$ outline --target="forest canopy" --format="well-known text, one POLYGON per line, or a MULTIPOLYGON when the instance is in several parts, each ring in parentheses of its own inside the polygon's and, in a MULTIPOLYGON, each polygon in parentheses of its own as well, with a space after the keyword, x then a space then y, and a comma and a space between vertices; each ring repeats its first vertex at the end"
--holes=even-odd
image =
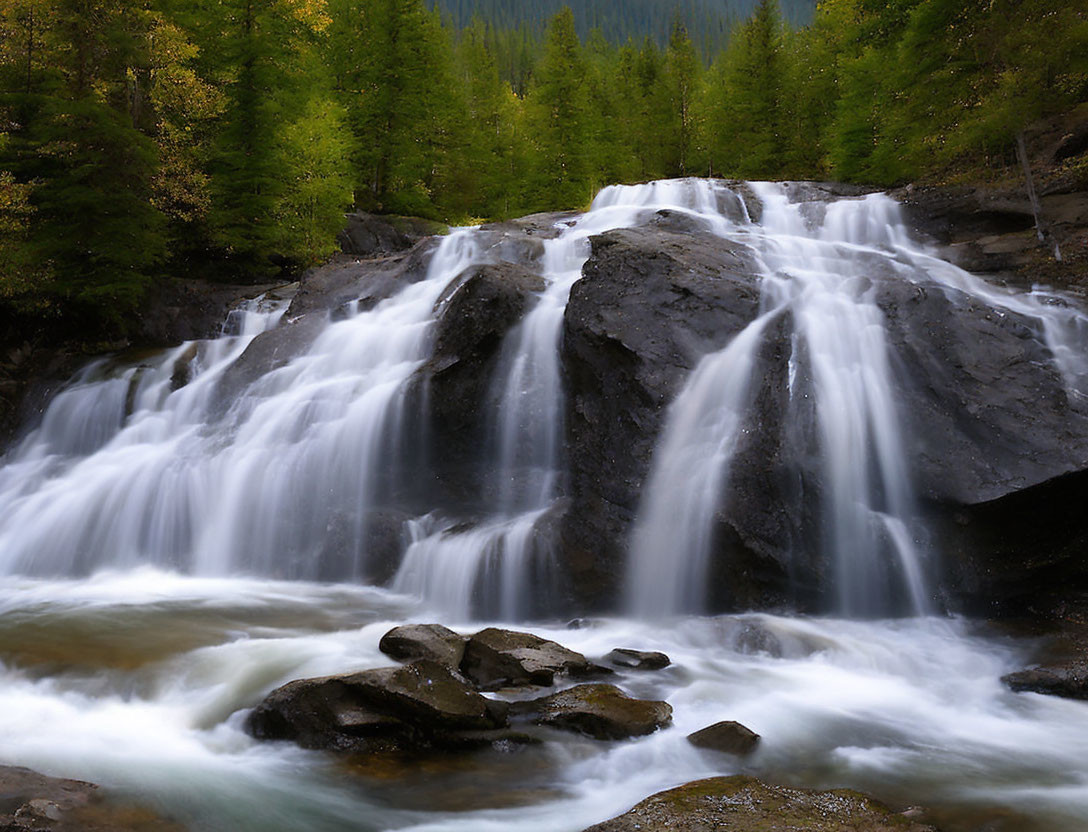
POLYGON ((328 257, 349 209, 408 214, 455 222, 585 206, 601 185, 683 175, 834 179, 882 186, 954 175, 979 175, 1010 160, 1017 132, 1032 121, 1088 99, 1088 12, 1062 0, 823 0, 807 26, 790 26, 776 0, 761 0, 709 54, 700 22, 673 16, 666 38, 623 36, 622 18, 601 19, 609 34, 564 6, 541 29, 501 16, 456 17, 424 0, 230 0, 197 4, 173 0, 2 0, 0 18, 0 312, 60 316, 118 328, 154 281, 179 273, 255 281, 298 270, 328 257))

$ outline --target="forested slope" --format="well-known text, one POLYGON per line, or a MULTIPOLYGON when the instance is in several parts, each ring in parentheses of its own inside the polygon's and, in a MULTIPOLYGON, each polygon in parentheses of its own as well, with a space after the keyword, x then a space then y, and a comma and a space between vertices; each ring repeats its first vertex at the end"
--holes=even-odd
MULTIPOLYGON (((173 273, 258 281, 298 270, 329 255, 348 209, 414 214, 456 222, 585 205, 601 184, 694 174, 762 178, 830 178, 876 185, 1001 176, 1014 161, 1015 136, 1025 125, 1088 99, 1088 11, 1059 0, 826 0, 803 29, 788 27, 776 0, 762 0, 708 65, 682 21, 672 28, 663 49, 651 37, 618 45, 596 30, 580 38, 575 13, 566 6, 551 18, 540 40, 526 28, 503 28, 502 6, 493 6, 496 19, 459 28, 422 0, 226 0, 213 4, 145 0, 10 0, 0 8, 0 311, 5 322, 50 321, 122 333, 148 289, 173 273)), ((1074 156, 1069 176, 1088 178, 1074 156)), ((608 4, 635 15, 638 4, 608 4)))

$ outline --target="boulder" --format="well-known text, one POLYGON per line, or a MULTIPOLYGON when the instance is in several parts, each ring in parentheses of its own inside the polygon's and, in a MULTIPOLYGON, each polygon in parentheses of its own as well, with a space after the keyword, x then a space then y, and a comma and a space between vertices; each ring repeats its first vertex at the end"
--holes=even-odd
POLYGON ((432 464, 436 467, 439 479, 457 501, 477 498, 488 484, 483 480, 485 467, 491 460, 480 450, 487 447, 489 422, 480 415, 489 412, 491 386, 505 336, 520 320, 535 299, 534 294, 544 288, 543 281, 526 268, 508 263, 470 267, 454 280, 439 299, 432 356, 417 374, 416 381, 426 391, 432 464))
POLYGON ((400 625, 386 633, 379 642, 379 649, 385 654, 402 661, 427 659, 454 670, 459 667, 463 656, 467 638, 439 624, 400 625))
POLYGON ((628 696, 613 684, 581 684, 542 698, 513 703, 510 712, 511 719, 527 719, 537 724, 580 733, 601 740, 616 740, 646 735, 670 724, 672 709, 668 702, 636 699, 628 696))
POLYGON ((616 648, 606 656, 606 660, 617 666, 630 669, 649 670, 655 670, 662 669, 670 665, 671 661, 667 655, 661 652, 651 651, 641 651, 623 648, 616 648))
POLYGON ((748 832, 891 832, 934 832, 933 828, 892 810, 866 795, 845 789, 822 791, 771 785, 746 776, 732 776, 700 780, 651 796, 623 815, 591 827, 583 832, 748 832))
POLYGON ((431 256, 440 243, 436 238, 426 238, 405 252, 376 259, 366 259, 345 255, 335 255, 326 263, 305 272, 285 317, 291 319, 315 312, 337 315, 349 304, 361 310, 368 310, 405 287, 426 277, 431 256))
POLYGON ((402 667, 382 668, 343 675, 293 681, 271 692, 250 714, 245 725, 248 732, 262 740, 291 740, 307 748, 357 752, 411 750, 457 744, 457 732, 487 730, 503 727, 503 709, 483 697, 443 665, 424 659, 402 667))
POLYGON ((722 721, 688 735, 687 740, 696 747, 733 754, 745 755, 754 751, 760 740, 760 736, 745 726, 735 721, 722 721))
POLYGON ((487 628, 470 637, 466 645, 460 668, 462 673, 480 688, 486 690, 529 685, 551 686, 557 677, 588 675, 600 670, 581 654, 533 634, 492 628, 487 628))

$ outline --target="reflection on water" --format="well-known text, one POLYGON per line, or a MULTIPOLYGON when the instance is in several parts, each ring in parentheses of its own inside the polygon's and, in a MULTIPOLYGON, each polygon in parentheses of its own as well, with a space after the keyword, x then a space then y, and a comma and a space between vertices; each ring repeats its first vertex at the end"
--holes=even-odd
POLYGON ((1071 701, 1010 693, 998 679, 1025 659, 1026 645, 974 635, 968 622, 940 619, 864 622, 751 615, 677 619, 663 626, 617 619, 594 621, 579 629, 540 625, 533 630, 598 659, 617 646, 666 651, 674 663, 660 672, 620 671, 615 680, 632 695, 667 699, 674 707, 674 726, 644 739, 611 744, 545 731, 546 742, 507 753, 422 757, 338 758, 284 744, 257 744, 240 730, 245 713, 270 689, 290 679, 388 665, 376 643, 397 622, 434 620, 434 614, 401 596, 363 587, 240 579, 195 579, 146 570, 77 581, 12 581, 0 591, 0 762, 31 766, 48 774, 92 780, 199 830, 503 830, 576 831, 622 811, 655 791, 693 779, 739 771, 803 786, 854 786, 898 805, 923 804, 947 830, 969 830, 988 820, 999 830, 1070 829, 1088 825, 1088 705, 1071 701), (758 752, 744 760, 694 749, 685 734, 722 719, 736 719, 764 736, 758 752))

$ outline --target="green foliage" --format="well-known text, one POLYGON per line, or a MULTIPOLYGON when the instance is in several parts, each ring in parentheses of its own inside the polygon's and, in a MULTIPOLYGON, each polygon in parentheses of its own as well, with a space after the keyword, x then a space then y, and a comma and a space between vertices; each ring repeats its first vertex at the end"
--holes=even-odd
POLYGON ((535 86, 529 100, 533 138, 537 153, 533 198, 539 208, 574 208, 586 204, 592 196, 593 174, 589 141, 591 134, 591 114, 588 93, 583 80, 588 70, 569 7, 564 7, 552 20, 547 31, 545 53, 538 70, 535 86))
POLYGON ((234 278, 264 279, 320 261, 331 252, 350 207, 458 222, 586 205, 601 184, 705 173, 751 178, 835 178, 883 185, 989 169, 1009 161, 1015 135, 1031 122, 1088 100, 1088 9, 1062 0, 821 0, 813 17, 800 11, 811 0, 681 0, 677 3, 542 0, 296 0, 6 0, 0 8, 0 312, 49 309, 49 314, 95 317, 116 329, 160 275, 204 268, 234 278))
POLYGON ((352 181, 349 174, 350 145, 344 125, 345 118, 342 109, 330 100, 315 98, 309 102, 299 115, 283 132, 277 167, 291 177, 284 181, 274 209, 274 222, 280 251, 289 252, 306 265, 314 265, 330 255, 335 248, 335 236, 342 229, 344 211, 350 206, 352 198, 352 181))
POLYGON ((761 0, 753 17, 741 26, 735 34, 730 49, 721 56, 713 68, 709 92, 710 134, 708 140, 712 168, 719 173, 746 178, 775 178, 785 168, 784 109, 782 102, 785 82, 784 27, 776 0, 761 0))

